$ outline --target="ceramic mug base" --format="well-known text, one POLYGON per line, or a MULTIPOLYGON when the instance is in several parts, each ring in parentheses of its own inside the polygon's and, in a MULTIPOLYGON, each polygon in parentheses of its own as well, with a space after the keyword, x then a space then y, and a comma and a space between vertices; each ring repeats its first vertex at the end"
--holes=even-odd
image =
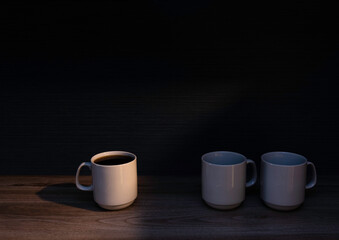
POLYGON ((207 205, 208 205, 213 208, 220 210, 230 210, 236 208, 242 204, 240 203, 239 203, 231 205, 219 205, 215 204, 205 201, 207 205))
POLYGON ((135 200, 134 200, 130 202, 127 202, 129 203, 113 206, 107 205, 97 204, 101 207, 108 210, 119 210, 125 208, 126 208, 131 205, 132 205, 135 200))
POLYGON ((274 204, 269 203, 265 201, 263 201, 267 206, 273 209, 281 211, 289 211, 294 210, 301 206, 301 204, 296 205, 292 206, 282 206, 274 204))

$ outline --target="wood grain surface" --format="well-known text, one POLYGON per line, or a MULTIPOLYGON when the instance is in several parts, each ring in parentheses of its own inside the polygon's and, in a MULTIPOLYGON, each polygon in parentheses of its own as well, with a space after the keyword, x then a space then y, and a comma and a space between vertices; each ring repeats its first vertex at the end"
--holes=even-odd
MULTIPOLYGON (((0 239, 291 239, 339 239, 339 192, 338 183, 335 176, 319 176, 319 183, 316 188, 307 192, 305 203, 297 210, 289 212, 281 212, 272 210, 264 206, 259 197, 259 190, 258 185, 248 189, 245 202, 237 209, 230 211, 220 211, 210 208, 201 200, 200 185, 200 177, 139 176, 139 194, 135 203, 129 208, 118 211, 107 211, 100 208, 94 203, 91 192, 82 192, 76 189, 73 176, 0 176, 0 239)), ((89 176, 83 176, 80 180, 84 183, 92 181, 89 176)))

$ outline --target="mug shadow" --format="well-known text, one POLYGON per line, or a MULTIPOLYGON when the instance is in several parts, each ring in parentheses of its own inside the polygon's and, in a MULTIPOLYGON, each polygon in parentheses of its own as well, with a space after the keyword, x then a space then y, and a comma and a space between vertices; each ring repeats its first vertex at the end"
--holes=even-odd
POLYGON ((105 211, 94 202, 93 197, 93 192, 89 192, 79 191, 76 187, 74 183, 63 183, 59 184, 48 185, 44 188, 36 193, 41 199, 59 204, 78 208, 93 211, 100 212, 105 211))

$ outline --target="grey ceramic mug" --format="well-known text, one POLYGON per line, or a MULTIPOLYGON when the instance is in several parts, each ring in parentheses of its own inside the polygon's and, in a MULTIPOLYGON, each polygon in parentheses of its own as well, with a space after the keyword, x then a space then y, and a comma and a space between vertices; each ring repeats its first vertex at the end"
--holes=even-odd
POLYGON ((217 151, 204 154, 202 157, 202 198, 208 205, 214 208, 223 210, 236 208, 245 200, 245 188, 255 184, 257 177, 256 167, 255 162, 238 153, 225 151, 217 151), (252 178, 246 183, 246 169, 248 164, 252 166, 252 178))
POLYGON ((260 186, 261 197, 265 204, 273 209, 282 210, 292 210, 297 208, 304 202, 305 190, 314 187, 317 181, 316 170, 314 164, 310 162, 303 156, 298 154, 287 152, 270 152, 262 155, 261 160, 260 186), (310 166, 312 171, 312 178, 310 182, 306 183, 307 170, 307 166, 310 166))

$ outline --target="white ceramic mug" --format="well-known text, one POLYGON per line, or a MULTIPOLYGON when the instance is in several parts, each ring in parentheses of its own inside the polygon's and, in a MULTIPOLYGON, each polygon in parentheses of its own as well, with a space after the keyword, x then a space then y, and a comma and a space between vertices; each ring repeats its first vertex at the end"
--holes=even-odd
POLYGON ((103 208, 111 210, 118 210, 129 206, 133 203, 137 196, 137 157, 132 153, 121 151, 108 151, 110 152, 105 152, 94 155, 89 162, 82 162, 78 168, 76 175, 76 185, 78 189, 85 191, 93 191, 94 199, 97 204, 103 208), (84 165, 91 169, 92 173, 92 185, 88 186, 84 186, 79 183, 79 176, 80 170, 84 165), (129 159, 126 163, 118 164, 104 165, 100 164, 100 161, 119 157, 120 155, 129 159))
POLYGON ((223 210, 236 208, 245 200, 245 188, 255 184, 257 177, 256 167, 255 162, 238 153, 225 151, 217 151, 204 154, 202 157, 202 198, 208 205, 214 208, 223 210), (252 165, 252 178, 246 183, 246 172, 247 164, 252 165))
POLYGON ((315 186, 317 179, 315 166, 312 162, 308 162, 304 156, 298 154, 287 152, 270 152, 262 155, 261 158, 261 174, 260 178, 261 192, 261 197, 265 204, 273 209, 282 210, 292 210, 298 208, 304 201, 305 190, 315 186), (307 166, 310 166, 312 170, 312 178, 309 183, 306 183, 307 171, 307 166))

